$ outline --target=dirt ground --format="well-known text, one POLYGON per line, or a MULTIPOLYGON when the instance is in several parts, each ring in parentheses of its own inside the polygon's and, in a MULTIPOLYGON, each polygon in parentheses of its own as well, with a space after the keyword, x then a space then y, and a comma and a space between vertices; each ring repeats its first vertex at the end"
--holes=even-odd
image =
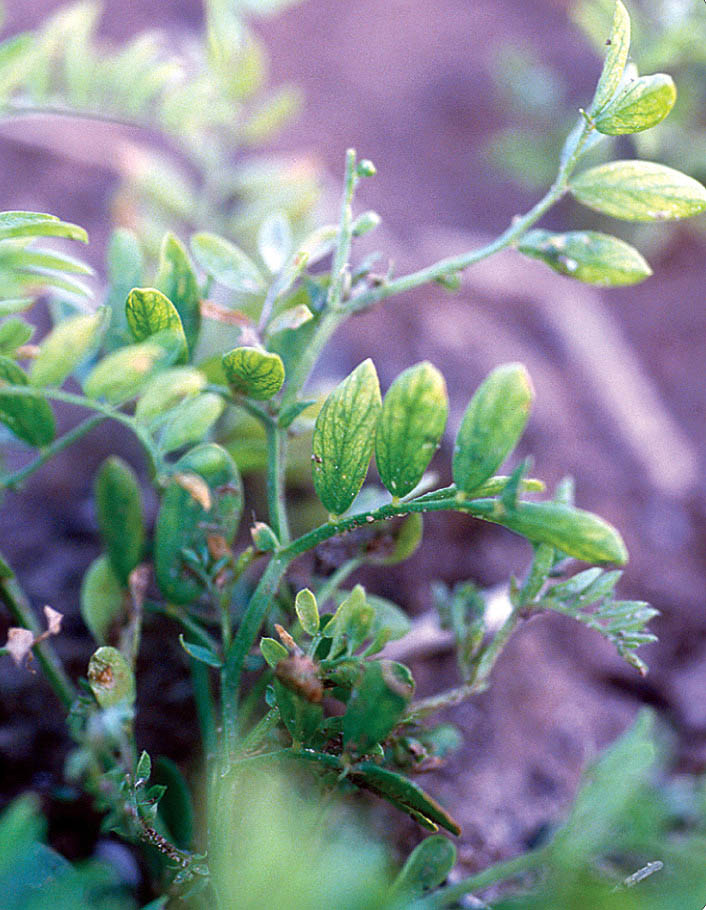
MULTIPOLYGON (((704 364, 705 235, 680 227, 651 262, 657 275, 639 288, 604 292, 577 285, 508 252, 470 271, 456 297, 434 288, 409 294, 357 319, 337 342, 323 371, 341 375, 367 355, 375 358, 384 386, 404 367, 425 357, 440 366, 448 381, 454 428, 473 388, 489 368, 508 359, 527 362, 537 389, 537 405, 522 451, 534 453, 536 474, 554 483, 566 472, 576 476, 578 504, 603 514, 623 530, 632 558, 620 588, 623 596, 650 600, 663 614, 654 624, 661 643, 646 650, 652 673, 643 681, 590 632, 559 617, 534 619, 517 635, 498 667, 489 693, 449 715, 463 728, 466 743, 457 758, 425 784, 452 808, 464 827, 461 855, 467 871, 522 849, 567 806, 585 763, 625 728, 641 702, 656 705, 677 734, 676 765, 684 771, 706 769, 706 615, 703 595, 705 562, 703 454, 706 440, 704 364)), ((600 64, 568 19, 564 0, 351 0, 311 0, 258 28, 271 52, 273 80, 299 83, 307 98, 302 116, 274 146, 281 153, 306 153, 321 163, 337 187, 345 148, 351 144, 376 163, 379 176, 361 191, 361 205, 379 210, 386 225, 375 242, 403 271, 468 248, 499 232, 535 200, 488 168, 480 149, 489 132, 507 121, 489 77, 489 65, 507 38, 528 43, 565 73, 578 107, 591 93, 600 64)), ((0 518, 0 545, 35 603, 50 602, 68 616, 67 650, 78 673, 91 651, 77 612, 79 578, 95 552, 95 524, 90 505, 90 478, 110 447, 103 441, 57 460, 56 470, 38 475, 24 497, 7 497, 0 518)), ((434 577, 493 585, 506 580, 508 564, 520 571, 528 556, 526 548, 501 530, 480 529, 455 517, 428 521, 425 548, 399 571, 365 579, 419 616, 430 607, 428 581, 434 577)), ((17 142, 0 130, 2 207, 55 211, 86 226, 97 243, 90 255, 99 263, 111 182, 101 165, 77 170, 55 154, 17 142)), ((45 710, 48 694, 38 682, 3 671, 0 742, 6 794, 28 786, 51 792, 66 745, 57 722, 45 710)), ((184 761, 193 742, 184 679, 165 676, 165 662, 149 662, 161 642, 148 635, 142 666, 143 701, 157 708, 145 715, 143 742, 184 761), (172 705, 180 714, 178 729, 165 721, 172 705)), ((181 31, 200 21, 196 0, 107 2, 105 32, 121 40, 147 23, 181 31)), ((6 31, 33 25, 57 2, 8 0, 6 31)), ((449 654, 439 653, 415 668, 422 694, 454 676, 449 654)), ((559 226, 567 210, 561 205, 546 224, 559 226)))

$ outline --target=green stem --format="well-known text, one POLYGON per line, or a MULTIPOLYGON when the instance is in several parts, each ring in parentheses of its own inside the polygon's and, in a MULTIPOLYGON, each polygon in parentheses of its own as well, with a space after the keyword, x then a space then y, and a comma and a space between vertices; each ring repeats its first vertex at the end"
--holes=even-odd
MULTIPOLYGON (((48 641, 44 640, 34 646, 33 651, 47 680, 64 707, 67 711, 76 699, 77 693, 53 647, 48 641)), ((31 631, 37 636, 43 631, 28 601, 15 580, 11 578, 2 578, 0 582, 0 599, 7 607, 14 620, 18 625, 31 631)))
POLYGON ((575 134, 571 134, 568 141, 572 142, 574 148, 569 148, 563 156, 556 179, 545 195, 524 215, 515 217, 507 229, 487 246, 458 255, 445 258, 428 267, 368 289, 352 299, 346 309, 350 312, 356 312, 371 306, 384 299, 404 292, 464 270, 482 260, 512 245, 522 237, 567 191, 569 177, 582 152, 591 130, 590 125, 584 123, 583 129, 575 134))
POLYGON ((428 897, 420 902, 420 910, 439 910, 453 905, 467 894, 474 894, 482 891, 499 882, 520 877, 544 865, 550 856, 546 846, 497 864, 481 872, 464 879, 453 885, 445 888, 439 893, 428 897))
POLYGON ((273 421, 269 421, 265 426, 267 442, 267 488, 268 510, 270 524, 279 541, 285 546, 289 543, 290 537, 285 494, 285 479, 287 431, 280 428, 273 421))
POLYGON ((210 686, 209 671, 206 665, 192 658, 190 658, 190 668, 195 706, 204 752, 207 759, 215 754, 217 744, 216 737, 216 728, 217 724, 215 710, 210 686))
POLYGON ((287 382, 282 401, 282 410, 294 403, 300 391, 305 385, 321 352, 339 326, 347 317, 347 311, 337 310, 325 310, 320 317, 315 331, 309 343, 297 360, 287 378, 287 382))
POLYGON ((195 643, 204 646, 215 654, 219 653, 219 644, 201 625, 190 617, 180 608, 170 604, 165 605, 151 601, 145 601, 144 608, 147 612, 164 616, 177 622, 192 635, 195 643))
POLYGON ((89 399, 84 396, 66 392, 60 389, 45 388, 39 389, 29 386, 22 386, 0 383, 3 396, 10 395, 19 397, 44 398, 92 410, 106 418, 114 420, 128 427, 138 439, 148 455, 151 474, 157 477, 162 460, 160 453, 147 431, 132 417, 119 411, 116 407, 89 399))
POLYGON ((270 561, 249 601, 247 608, 234 639, 228 651, 222 675, 222 698, 224 741, 226 756, 232 754, 236 743, 238 725, 237 720, 239 689, 245 661, 255 641, 281 581, 291 560, 281 550, 270 561))
POLYGON ((0 478, 0 486, 14 491, 18 489, 25 480, 57 454, 70 446, 88 433, 95 427, 108 418, 103 415, 97 415, 88 418, 45 448, 37 458, 19 470, 0 478))
POLYGON ((344 186, 339 223, 338 239, 331 271, 331 282, 329 286, 327 297, 327 308, 331 310, 339 309, 343 298, 344 282, 349 259, 352 240, 352 204, 356 183, 356 154, 354 149, 349 148, 346 153, 344 186))

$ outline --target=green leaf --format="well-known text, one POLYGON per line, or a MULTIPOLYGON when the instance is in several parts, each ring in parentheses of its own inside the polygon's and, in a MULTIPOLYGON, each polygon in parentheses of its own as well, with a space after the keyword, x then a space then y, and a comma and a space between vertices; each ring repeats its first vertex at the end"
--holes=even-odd
POLYGON ((98 522, 109 559, 117 577, 122 584, 126 586, 130 574, 140 561, 144 540, 143 512, 141 492, 135 473, 127 463, 117 456, 110 456, 103 462, 96 477, 95 496, 98 522))
POLYGON ((328 658, 335 658, 344 649, 350 653, 354 650, 352 638, 355 638, 355 646, 359 646, 363 640, 358 635, 361 625, 361 617, 364 624, 366 634, 372 627, 374 613, 367 603, 365 590, 362 585, 356 585, 354 589, 344 598, 333 617, 329 621, 324 630, 324 637, 333 639, 328 654, 328 658), (364 617, 369 617, 367 623, 364 617))
POLYGON ((410 854, 393 885, 394 894, 404 894, 410 898, 417 898, 442 884, 448 876, 456 862, 457 853, 455 845, 444 836, 434 835, 423 840, 410 854))
POLYGON ((179 634, 179 641, 184 651, 193 659, 208 666, 220 669, 223 665, 221 658, 208 648, 189 642, 185 640, 183 634, 179 634))
POLYGON ((274 396, 282 387, 285 377, 284 365, 279 355, 258 348, 245 346, 235 348, 224 355, 222 359, 223 370, 233 391, 258 400, 266 400, 274 396))
POLYGON ((135 771, 135 777, 146 782, 150 779, 152 765, 150 755, 144 750, 143 750, 137 763, 135 771))
POLYGON ((199 284, 189 257, 183 245, 173 233, 166 233, 160 251, 160 264, 155 283, 157 287, 173 304, 181 320, 189 350, 193 352, 197 341, 201 325, 200 296, 199 284))
POLYGON ((265 282, 257 266, 242 250, 226 239, 217 235, 201 231, 191 238, 191 247, 198 264, 219 283, 233 290, 247 294, 259 294, 265 290, 265 282))
POLYGON ((0 240, 8 238, 40 236, 51 237, 62 237, 88 243, 88 236, 85 230, 79 226, 61 221, 58 217, 49 214, 20 211, 0 212, 0 240))
POLYGON ((624 5, 618 0, 615 6, 611 35, 607 42, 609 49, 589 111, 594 117, 601 111, 612 98, 619 86, 627 62, 630 44, 630 17, 624 5))
POLYGON ((354 783, 379 795, 418 821, 427 820, 434 825, 425 825, 435 830, 437 824, 456 835, 460 835, 461 829, 457 822, 436 801, 413 782, 399 774, 369 762, 364 762, 355 766, 355 770, 349 775, 349 779, 354 783))
POLYGON ((543 230, 533 230, 524 235, 517 247, 522 254, 542 260, 557 272, 590 284, 612 287, 634 284, 650 276, 652 271, 642 255, 630 245, 613 236, 593 231, 577 231, 558 234, 543 230))
POLYGON ((105 644, 110 630, 116 621, 124 612, 124 590, 115 574, 107 555, 103 554, 92 561, 83 578, 80 594, 80 605, 82 618, 94 638, 99 645, 105 644))
POLYGON ((344 748, 360 754, 368 754, 373 746, 385 740, 399 722, 410 701, 414 691, 414 684, 407 667, 392 661, 381 660, 366 662, 362 676, 351 692, 343 722, 343 736, 344 748))
POLYGON ((396 497, 405 496, 416 487, 439 445, 444 431, 448 414, 448 402, 444 377, 431 363, 423 362, 406 370, 393 382, 384 399, 375 438, 375 455, 377 467, 383 484, 396 497))
POLYGON ((30 372, 30 383, 36 386, 60 385, 89 354, 96 350, 108 323, 109 310, 102 308, 92 315, 78 315, 60 322, 43 340, 30 372))
POLYGON ((27 343, 31 338, 35 329, 32 325, 19 318, 10 318, 0 325, 0 354, 13 354, 17 348, 27 343))
POLYGON ((272 668, 276 668, 278 662, 283 659, 289 657, 289 653, 283 644, 275 639, 268 637, 263 637, 260 642, 260 650, 267 664, 272 668))
POLYGON ((453 479, 459 491, 471 492, 491 477, 516 445, 526 426, 533 398, 533 390, 528 372, 522 364, 510 363, 496 368, 488 376, 475 393, 464 415, 456 440, 453 459, 453 479))
POLYGON ((677 95, 675 85, 671 77, 665 74, 638 77, 626 85, 595 119, 595 126, 602 133, 610 135, 632 134, 649 129, 664 120, 674 106, 677 95))
POLYGON ((132 337, 128 329, 125 311, 125 302, 129 293, 133 288, 143 286, 143 259, 139 239, 132 231, 121 228, 113 232, 108 245, 107 258, 108 283, 109 287, 106 303, 112 314, 107 340, 107 347, 111 350, 120 345, 128 343, 132 337))
POLYGON ((281 718, 290 734, 295 741, 302 744, 308 744, 317 731, 323 719, 323 710, 320 704, 309 701, 276 678, 272 681, 281 718))
POLYGON ((667 166, 642 160, 624 160, 611 162, 591 168, 571 180, 569 190, 579 202, 606 215, 629 221, 658 221, 691 217, 706 210, 706 188, 696 180, 667 166))
POLYGON ((129 293, 126 303, 126 316, 128 325, 136 341, 143 341, 158 333, 169 330, 183 339, 183 350, 181 360, 185 360, 188 355, 188 348, 181 320, 174 304, 161 292, 152 288, 135 288, 129 293))
POLYGON ((17 437, 31 446, 39 447, 47 445, 53 440, 55 433, 55 421, 50 405, 39 393, 31 396, 12 396, 11 391, 3 392, 3 386, 28 386, 28 379, 25 373, 13 360, 0 355, 0 421, 17 437))
POLYGON ((628 559, 628 554, 621 536, 612 525, 592 513, 556 502, 517 502, 515 510, 508 512, 495 500, 472 500, 471 514, 506 527, 534 542, 550 544, 570 556, 587 562, 600 564, 609 563, 624 565, 628 559))
POLYGON ((196 599, 203 591, 203 583, 191 570, 184 558, 184 551, 197 552, 207 550, 207 534, 219 534, 230 544, 235 535, 242 511, 243 497, 240 475, 233 459, 221 446, 211 443, 197 446, 177 461, 174 466, 175 476, 164 491, 155 528, 155 543, 154 547, 155 575, 159 588, 167 599, 179 604, 188 603, 196 599), (209 503, 204 504, 196 498, 189 489, 179 483, 179 474, 195 474, 207 483, 209 503))
POLYGON ((185 366, 164 370, 149 381, 135 408, 135 416, 138 420, 149 423, 158 418, 163 416, 185 399, 191 399, 202 391, 207 381, 206 376, 199 370, 192 367, 185 366))
POLYGON ((327 398, 316 420, 313 438, 313 482, 319 499, 330 513, 340 515, 348 509, 361 487, 367 473, 373 449, 377 424, 381 408, 381 400, 377 374, 371 360, 367 359, 356 368, 327 398))
POLYGON ((297 593, 295 600, 295 609, 300 624, 304 632, 311 636, 316 635, 319 629, 320 621, 319 612, 316 597, 310 589, 306 588, 297 593))
POLYGON ((170 365, 183 354, 184 346, 183 336, 168 330, 152 337, 147 341, 121 348, 107 355, 95 366, 84 383, 84 393, 91 398, 104 397, 109 403, 118 403, 133 397, 159 369, 170 365))
POLYGON ((158 815, 162 822, 167 826, 170 837, 180 849, 188 849, 192 844, 195 822, 194 808, 189 786, 178 766, 171 759, 160 755, 153 763, 152 776, 152 783, 159 786, 166 786, 166 792, 159 802, 158 815))
POLYGON ((101 708, 107 708, 122 704, 132 707, 135 701, 136 691, 134 674, 126 659, 115 647, 103 646, 94 653, 89 661, 88 672, 88 681, 91 689, 101 708))
POLYGON ((225 402, 220 395, 207 392, 186 399, 171 410, 165 423, 159 443, 162 452, 167 453, 183 447, 188 444, 202 441, 207 432, 221 415, 225 407, 225 402))

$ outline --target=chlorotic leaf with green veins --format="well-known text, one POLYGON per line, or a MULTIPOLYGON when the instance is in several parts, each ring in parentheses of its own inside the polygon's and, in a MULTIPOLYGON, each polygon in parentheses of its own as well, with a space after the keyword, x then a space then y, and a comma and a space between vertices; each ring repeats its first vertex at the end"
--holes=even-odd
POLYGON ((106 643, 108 634, 111 628, 122 615, 125 609, 124 598, 126 592, 120 583, 106 554, 102 554, 92 562, 83 577, 80 594, 80 609, 83 620, 97 643, 101 645, 106 643))
POLYGON ((523 254, 541 260, 557 272, 587 283, 608 287, 614 287, 634 284, 643 280, 652 274, 649 264, 637 250, 618 238, 595 231, 575 231, 558 234, 543 230, 531 230, 521 239, 517 248, 523 254))
POLYGON ((110 456, 103 462, 96 477, 95 490, 96 512, 101 533, 109 559, 117 577, 122 584, 126 586, 130 574, 140 561, 144 540, 143 510, 141 493, 136 474, 127 463, 117 456, 110 456))
POLYGON ((170 331, 183 338, 183 351, 180 360, 184 361, 187 357, 188 348, 181 319, 175 306, 162 292, 152 288, 136 288, 130 291, 126 303, 126 316, 128 325, 136 341, 143 341, 160 332, 170 331))
POLYGON ((445 428, 448 412, 448 402, 444 377, 431 363, 423 362, 406 370, 393 382, 384 399, 375 438, 375 457, 378 470, 384 486, 397 498, 409 494, 419 482, 440 443, 445 428))
POLYGON ((599 132, 610 135, 632 134, 649 129, 664 120, 673 107, 677 96, 676 87, 671 77, 665 74, 656 74, 649 76, 643 76, 630 81, 602 111, 595 119, 595 125, 599 132))
POLYGON ((706 211, 706 187, 694 179, 676 170, 661 164, 640 160, 619 160, 596 166, 571 179, 569 187, 572 194, 581 203, 604 214, 627 221, 661 221, 690 217, 706 211))
POLYGON ((595 514, 556 502, 532 502, 518 501, 514 509, 508 512, 497 500, 473 500, 470 512, 477 517, 502 525, 536 543, 548 543, 570 556, 590 563, 624 565, 628 559, 626 547, 618 531, 609 523, 595 514))
POLYGON ((93 314, 75 316, 58 323, 43 341, 30 370, 30 382, 36 386, 61 385, 65 378, 70 375, 78 364, 97 348, 108 323, 109 312, 105 307, 93 314))
POLYGON ((610 36, 606 42, 609 48, 589 112, 595 116, 609 103, 618 88, 627 62, 630 44, 630 17, 624 5, 620 0, 616 0, 612 27, 610 36))
POLYGON ((223 370, 232 389, 236 392, 258 400, 266 400, 273 397, 282 387, 285 377, 284 365, 279 355, 254 347, 245 346, 235 348, 224 355, 222 359, 223 370))
POLYGON ((192 352, 198 338, 201 324, 200 293, 198 281, 192 264, 187 252, 182 244, 173 233, 166 233, 161 246, 159 270, 155 282, 156 286, 173 304, 180 318, 189 349, 192 352))
POLYGON ((22 396, 12 394, 11 386, 27 387, 29 383, 26 373, 12 359, 0 355, 0 421, 17 437, 31 446, 38 447, 48 445, 55 437, 55 421, 50 405, 40 393, 22 396))
POLYGON ((96 364, 84 383, 84 393, 91 398, 104 397, 109 403, 116 403, 128 399, 139 392, 146 382, 162 367, 170 366, 182 355, 184 348, 183 335, 167 330, 151 337, 148 341, 120 348, 107 355, 96 364))
POLYGON ((528 372, 522 364, 512 363, 495 368, 483 382, 474 395, 464 415, 456 440, 453 461, 453 480, 459 491, 470 493, 491 477, 517 444, 526 426, 533 399, 533 389, 528 372))
POLYGON ((136 690, 134 673, 126 659, 116 648, 108 646, 102 646, 92 656, 89 662, 88 673, 88 681, 91 689, 101 708, 107 708, 122 704, 132 707, 135 701, 136 690))
POLYGON ((327 398, 316 420, 313 438, 313 480, 317 495, 327 510, 338 516, 349 508, 360 489, 367 473, 374 446, 376 429, 381 407, 381 401, 378 378, 372 361, 368 358, 356 368, 327 398))
POLYGON ((248 294, 259 294, 265 290, 265 284, 262 274, 256 265, 242 250, 226 239, 217 235, 201 231, 191 238, 191 246, 194 256, 201 267, 219 283, 233 290, 248 294))

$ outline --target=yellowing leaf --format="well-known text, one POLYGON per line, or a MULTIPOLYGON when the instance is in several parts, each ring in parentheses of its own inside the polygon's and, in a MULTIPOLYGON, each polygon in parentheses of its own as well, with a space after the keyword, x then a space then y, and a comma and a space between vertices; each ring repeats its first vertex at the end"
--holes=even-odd
POLYGON ((226 239, 212 233, 202 232, 194 235, 191 239, 192 250, 199 265, 218 282, 233 290, 249 294, 257 294, 265 290, 264 280, 257 266, 242 250, 226 239))
POLYGON ((165 331, 170 331, 183 338, 183 350, 180 360, 186 360, 188 348, 181 320, 173 303, 161 292, 152 288, 135 288, 129 293, 126 303, 126 316, 128 325, 136 341, 143 341, 158 333, 165 331))
POLYGON ((595 126, 602 133, 610 135, 631 134, 643 131, 660 123, 669 113, 674 105, 677 96, 675 84, 670 76, 663 74, 656 74, 649 76, 643 76, 630 81, 602 111, 595 119, 595 126))
POLYGON ((313 438, 313 480, 317 495, 329 512, 337 515, 347 511, 359 491, 366 476, 372 454, 381 404, 378 378, 373 362, 369 359, 362 363, 328 396, 316 420, 313 438))
POLYGON ((70 375, 78 364, 97 348, 108 322, 108 311, 104 307, 94 314, 75 316, 58 323, 41 344, 38 355, 34 361, 30 373, 30 383, 36 386, 61 385, 65 378, 70 375))
POLYGON ((630 44, 630 20, 629 15, 623 3, 617 0, 615 7, 611 33, 607 43, 609 48, 590 109, 590 113, 594 116, 603 109, 613 96, 620 84, 627 61, 630 44))
POLYGON ((285 377, 284 365, 279 355, 254 347, 243 346, 234 349, 223 356, 222 361, 223 370, 232 389, 236 392, 258 400, 266 400, 274 396, 283 385, 285 377))

